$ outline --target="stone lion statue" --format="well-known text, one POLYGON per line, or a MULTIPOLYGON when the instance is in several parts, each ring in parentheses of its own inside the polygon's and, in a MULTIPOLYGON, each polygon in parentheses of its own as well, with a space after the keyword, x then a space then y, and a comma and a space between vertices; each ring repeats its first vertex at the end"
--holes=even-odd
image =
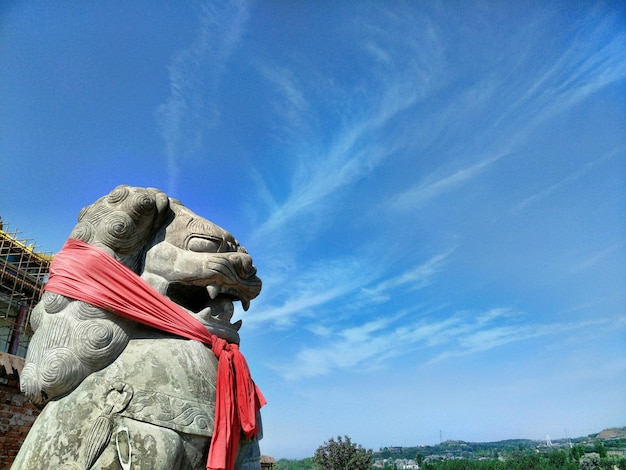
POLYGON ((259 469, 260 408, 265 401, 251 379, 238 348, 240 321, 232 324, 233 302, 240 301, 245 311, 262 289, 250 256, 230 233, 199 216, 158 189, 120 186, 81 211, 66 247, 53 260, 50 278, 41 301, 32 312, 31 323, 34 331, 21 377, 21 389, 32 402, 43 407, 13 465, 12 469, 193 469, 216 468, 259 469), (84 266, 75 263, 72 249, 86 251, 84 266), (209 451, 217 455, 218 464, 206 463, 209 451), (230 396, 233 412, 220 414, 228 400, 230 396), (125 313, 129 303, 135 305, 135 313, 125 313), (157 305, 146 314, 144 303, 157 305), (242 407, 253 417, 245 418, 242 407))

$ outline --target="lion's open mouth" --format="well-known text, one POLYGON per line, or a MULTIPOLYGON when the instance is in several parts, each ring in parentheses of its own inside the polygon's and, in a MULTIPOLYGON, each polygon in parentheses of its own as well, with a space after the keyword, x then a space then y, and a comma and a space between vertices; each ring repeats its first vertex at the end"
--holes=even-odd
POLYGON ((212 322, 216 322, 224 326, 237 332, 240 328, 242 323, 241 319, 234 323, 229 322, 231 321, 234 311, 233 301, 240 301, 244 310, 248 310, 250 303, 248 299, 240 299, 231 292, 223 292, 218 285, 200 286, 176 283, 170 283, 165 294, 169 299, 191 312, 199 319, 205 323, 212 322))

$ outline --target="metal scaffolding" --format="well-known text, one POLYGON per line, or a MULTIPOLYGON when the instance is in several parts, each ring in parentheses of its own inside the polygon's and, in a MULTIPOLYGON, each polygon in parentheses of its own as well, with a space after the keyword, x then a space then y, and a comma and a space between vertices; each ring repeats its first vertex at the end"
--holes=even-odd
POLYGON ((44 285, 47 280, 52 255, 48 253, 35 252, 36 248, 30 239, 18 241, 19 231, 10 231, 0 218, 0 351, 15 355, 24 357, 32 334, 29 324, 31 311, 40 299, 44 285))

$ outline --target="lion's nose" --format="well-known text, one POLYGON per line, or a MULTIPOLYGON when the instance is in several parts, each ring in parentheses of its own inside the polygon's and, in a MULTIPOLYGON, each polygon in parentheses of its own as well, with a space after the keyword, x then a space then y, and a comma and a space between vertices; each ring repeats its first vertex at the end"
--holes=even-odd
POLYGON ((232 263, 239 277, 244 279, 248 279, 256 275, 257 271, 255 267, 252 262, 252 258, 248 255, 244 253, 237 253, 233 255, 232 263))

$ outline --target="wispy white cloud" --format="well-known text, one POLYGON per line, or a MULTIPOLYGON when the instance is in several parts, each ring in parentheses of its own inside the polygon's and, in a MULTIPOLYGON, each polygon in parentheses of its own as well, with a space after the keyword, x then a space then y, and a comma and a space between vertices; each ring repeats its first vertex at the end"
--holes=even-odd
POLYGON ((398 210, 408 210, 419 206, 443 194, 456 188, 478 176, 499 160, 507 155, 506 153, 501 153, 494 156, 489 156, 474 164, 455 170, 450 173, 443 176, 439 176, 439 171, 436 176, 431 176, 426 178, 415 186, 395 196, 391 202, 391 206, 398 210))
MULTIPOLYGON (((512 96, 504 111, 494 123, 498 129, 515 129, 515 143, 523 142, 527 135, 549 121, 587 99, 605 87, 626 77, 626 63, 622 58, 626 45, 626 35, 621 27, 612 28, 623 21, 620 17, 609 15, 596 23, 592 29, 589 28, 590 18, 581 18, 580 23, 574 22, 571 26, 576 33, 568 43, 568 47, 545 63, 542 68, 541 62, 535 63, 536 74, 521 73, 516 89, 524 91, 512 96)), ((528 63, 520 62, 519 67, 528 67, 528 63)))
POLYGON ((269 217, 257 229, 254 236, 264 238, 273 233, 289 230, 289 225, 293 218, 306 212, 314 210, 330 196, 373 171, 378 165, 397 150, 397 146, 392 144, 384 147, 374 144, 369 140, 370 136, 383 130, 392 118, 413 104, 418 96, 414 94, 405 94, 398 90, 388 90, 384 98, 378 105, 376 111, 349 127, 339 131, 338 136, 326 154, 304 155, 297 156, 300 163, 299 171, 295 172, 291 184, 291 193, 283 202, 273 207, 269 217))
POLYGON ((387 65, 392 63, 393 61, 392 57, 389 51, 379 46, 376 42, 372 41, 366 41, 364 45, 366 51, 378 61, 382 63, 387 65))
MULTIPOLYGON (((331 321, 338 319, 337 310, 348 304, 346 310, 355 311, 367 307, 370 312, 374 305, 386 302, 391 296, 398 296, 398 289, 404 294, 428 286, 443 269, 453 249, 435 255, 425 261, 393 277, 389 277, 384 266, 375 266, 374 262, 363 259, 344 259, 322 260, 298 274, 291 273, 285 277, 283 281, 273 281, 274 287, 287 296, 281 301, 277 301, 276 296, 268 303, 257 302, 254 315, 246 319, 246 325, 251 327, 270 324, 277 328, 285 328, 309 316, 328 319, 327 312, 334 311, 331 321)), ((313 329, 319 332, 327 332, 319 323, 313 329)))
POLYGON ((372 286, 363 287, 361 290, 365 302, 381 302, 388 299, 395 289, 402 288, 406 291, 416 290, 424 287, 433 282, 434 278, 443 268, 454 250, 451 249, 433 256, 425 262, 418 265, 396 276, 386 278, 372 286))
POLYGON ((584 176, 597 166, 623 152, 625 149, 621 148, 585 164, 581 168, 562 179, 542 190, 528 197, 514 206, 512 210, 515 212, 524 210, 529 206, 538 203, 548 197, 584 176))
POLYGON ((371 367, 395 356, 405 354, 414 347, 416 343, 424 342, 458 323, 458 318, 451 318, 429 322, 422 321, 411 324, 397 326, 396 323, 407 315, 407 311, 395 315, 376 319, 357 326, 348 327, 342 330, 336 330, 334 335, 325 338, 323 345, 303 347, 290 364, 282 364, 277 371, 287 379, 293 380, 324 375, 340 369, 356 367, 371 367))
POLYGON ((390 320, 384 319, 378 319, 357 327, 351 327, 337 333, 332 342, 319 347, 306 347, 300 350, 292 364, 282 364, 277 371, 287 379, 292 380, 323 375, 327 374, 338 369, 350 368, 363 365, 364 361, 371 359, 377 361, 393 349, 393 339, 390 335, 377 334, 389 324, 390 320))
POLYGON ((292 273, 292 268, 284 280, 285 284, 280 287, 280 294, 285 298, 281 299, 276 294, 269 304, 261 303, 256 305, 254 315, 246 319, 246 326, 266 325, 270 324, 277 328, 285 328, 307 316, 323 316, 329 310, 326 305, 338 299, 343 299, 367 281, 367 272, 362 269, 362 261, 354 259, 337 259, 333 260, 324 260, 303 270, 297 274, 292 273))
POLYGON ((308 127, 307 116, 310 105, 300 82, 300 78, 289 68, 282 66, 274 66, 267 64, 263 64, 258 67, 262 75, 268 83, 271 89, 275 90, 278 97, 273 100, 273 107, 274 115, 282 116, 280 120, 283 124, 282 130, 288 133, 296 133, 301 132, 308 127))
POLYGON ((622 57, 626 44, 626 34, 622 30, 607 41, 606 33, 607 19, 591 31, 585 31, 584 40, 580 37, 575 38, 568 49, 563 52, 547 71, 534 82, 520 98, 519 103, 534 103, 534 107, 540 106, 542 110, 537 114, 542 116, 541 120, 550 117, 567 109, 590 96, 607 85, 626 77, 626 64, 622 57))
MULTIPOLYGON (((558 337, 579 331, 596 331, 616 322, 605 318, 571 323, 520 323, 521 314, 506 308, 495 308, 475 315, 456 313, 447 317, 430 320, 406 321, 411 315, 406 312, 369 321, 357 326, 353 326, 324 335, 322 345, 303 347, 291 363, 283 364, 277 372, 283 375, 286 379, 295 380, 324 375, 346 368, 369 368, 377 366, 392 358, 414 353, 418 347, 426 357, 428 350, 445 350, 424 361, 424 365, 430 365, 454 358, 484 352, 511 344, 546 337, 558 337)), ((624 320, 617 324, 624 328, 624 320)))
POLYGON ((394 127, 402 114, 410 110, 434 89, 443 84, 436 80, 442 73, 443 52, 436 29, 427 18, 420 18, 420 28, 415 29, 415 16, 409 22, 406 15, 394 13, 385 8, 378 8, 377 23, 355 21, 356 29, 347 28, 357 39, 359 47, 352 59, 358 66, 354 73, 357 78, 361 69, 367 72, 362 79, 356 78, 348 83, 339 82, 327 64, 321 67, 310 64, 303 58, 296 59, 297 69, 288 65, 260 64, 261 74, 280 98, 281 106, 275 107, 274 120, 284 122, 296 144, 289 147, 292 153, 284 157, 295 169, 292 173, 287 196, 274 199, 266 219, 257 229, 256 236, 261 237, 291 229, 295 218, 305 213, 315 212, 334 196, 375 171, 401 149, 413 143, 412 122, 405 123, 407 130, 399 130, 394 127), (336 126, 329 135, 327 116, 332 116, 336 126), (294 72, 303 69, 303 61, 311 69, 311 74, 294 72), (402 140, 391 137, 396 131, 403 135, 402 140), (398 33, 410 30, 412 34, 398 33))
POLYGON ((205 130, 217 122, 219 115, 219 104, 217 96, 222 75, 229 59, 236 47, 243 33, 249 14, 249 8, 245 0, 234 0, 222 2, 205 2, 200 5, 198 32, 192 44, 175 55, 168 68, 170 87, 170 94, 166 101, 157 108, 157 117, 159 129, 165 145, 164 151, 167 159, 168 177, 168 192, 175 194, 178 185, 180 160, 192 155, 202 146, 205 130))
POLYGON ((585 258, 580 261, 574 266, 573 271, 575 272, 584 270, 597 265, 608 257, 623 249, 626 244, 626 242, 618 242, 596 252, 590 254, 585 258))
MULTIPOLYGON (((621 51, 626 50, 626 33, 618 33, 607 41, 605 25, 601 25, 587 36, 585 41, 577 40, 541 75, 528 85, 521 81, 516 89, 525 90, 516 97, 508 88, 511 84, 494 81, 493 76, 487 76, 459 94, 448 110, 441 111, 447 125, 458 121, 471 129, 476 128, 484 149, 507 149, 503 151, 493 151, 491 155, 469 165, 445 171, 440 170, 422 180, 412 187, 391 198, 392 207, 401 210, 409 210, 432 201, 437 197, 470 182, 499 160, 518 149, 532 131, 550 119, 588 98, 606 86, 626 78, 626 62, 622 60, 621 51), (504 111, 499 115, 484 115, 480 112, 485 104, 491 104, 491 109, 500 108, 504 111), (506 106, 495 106, 495 98, 500 104, 510 100, 506 106), (477 127, 477 119, 482 127, 477 127)), ((587 165, 577 173, 520 203, 515 210, 521 209, 557 190, 562 186, 578 178, 604 159, 600 159, 587 165)), ((466 160, 472 158, 474 152, 468 147, 466 160)))
POLYGON ((508 344, 520 342, 551 336, 561 337, 567 333, 575 331, 594 331, 604 328, 613 321, 605 318, 576 322, 521 324, 517 323, 492 326, 468 331, 454 339, 447 350, 439 354, 429 361, 428 364, 433 364, 456 357, 465 356, 494 349, 508 344))

